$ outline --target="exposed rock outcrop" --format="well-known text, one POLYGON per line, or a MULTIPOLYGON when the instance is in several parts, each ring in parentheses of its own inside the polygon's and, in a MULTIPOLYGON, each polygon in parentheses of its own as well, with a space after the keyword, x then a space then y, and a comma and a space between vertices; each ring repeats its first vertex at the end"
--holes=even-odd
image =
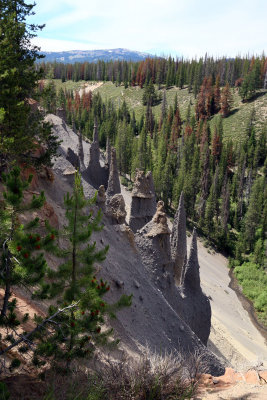
POLYGON ((133 232, 135 232, 140 229, 151 220, 156 210, 156 205, 154 184, 152 174, 150 171, 146 174, 142 171, 137 169, 136 172, 134 186, 132 193, 132 198, 130 214, 129 225, 133 232))
MULTIPOLYGON (((113 209, 111 215, 103 214, 103 221, 104 227, 102 231, 94 235, 92 239, 96 241, 96 245, 99 249, 108 243, 110 248, 105 261, 101 265, 101 277, 111 283, 110 290, 106 295, 107 301, 112 303, 117 301, 121 293, 133 294, 132 306, 119 312, 116 320, 112 320, 111 324, 124 345, 131 351, 138 353, 138 345, 148 345, 155 351, 159 353, 163 351, 178 351, 186 358, 190 353, 201 352, 207 363, 209 372, 216 375, 223 373, 223 368, 219 361, 202 343, 205 343, 202 324, 207 323, 204 318, 198 302, 202 292, 184 287, 176 287, 173 276, 170 240, 170 233, 167 227, 164 211, 160 202, 155 218, 151 220, 156 210, 155 206, 149 222, 135 235, 136 247, 134 245, 131 231, 125 233, 124 226, 117 225, 126 213, 118 194, 109 200, 113 209), (123 287, 118 287, 114 281, 124 282, 123 287), (196 319, 194 327, 192 319, 196 319)), ((55 162, 53 169, 55 177, 53 185, 49 184, 45 186, 47 200, 53 205, 61 223, 64 221, 62 207, 64 194, 72 191, 72 183, 65 177, 65 171, 69 170, 74 175, 74 169, 66 159, 68 146, 75 150, 78 145, 78 136, 72 132, 70 128, 64 128, 61 121, 58 117, 50 116, 50 120, 54 125, 54 131, 62 141, 58 158, 55 162)), ((83 172, 84 193, 89 197, 95 193, 90 180, 83 172)), ((83 142, 86 166, 88 165, 89 143, 83 142)), ((98 205, 104 202, 103 188, 99 188, 98 205)), ((140 196, 139 200, 156 202, 151 193, 149 197, 140 196)), ((138 191, 142 193, 142 188, 138 191)))
POLYGON ((84 157, 83 142, 82 135, 82 131, 78 132, 78 154, 80 162, 80 169, 81 171, 85 170, 84 157))
POLYGON ((93 141, 91 144, 89 151, 89 163, 87 169, 84 171, 83 176, 92 186, 98 189, 100 185, 104 185, 105 189, 107 187, 108 177, 108 170, 106 166, 102 167, 100 164, 100 151, 98 137, 98 131, 97 124, 95 121, 93 136, 93 141))
POLYGON ((178 207, 174 218, 172 231, 171 238, 171 251, 172 259, 174 263, 174 276, 176 285, 180 285, 183 273, 183 270, 185 267, 187 255, 186 238, 186 216, 184 204, 184 197, 182 191, 180 198, 178 207))
POLYGON ((97 198, 96 203, 98 206, 102 211, 104 214, 106 211, 106 195, 104 185, 101 185, 98 190, 97 198))
POLYGON ((173 263, 171 258, 170 243, 170 231, 168 227, 166 214, 164 210, 164 205, 163 201, 159 201, 157 205, 157 209, 152 221, 148 222, 142 229, 137 232, 135 236, 137 244, 142 255, 144 261, 153 280, 155 279, 158 282, 161 289, 169 287, 173 280, 173 263))
POLYGON ((107 191, 107 196, 110 197, 115 196, 113 195, 117 194, 121 193, 121 189, 120 185, 119 174, 117 166, 116 152, 116 148, 112 148, 111 153, 111 161, 109 171, 109 175, 107 191))
POLYGON ((61 118, 65 123, 66 121, 66 112, 64 108, 60 107, 61 108, 57 108, 56 111, 56 115, 61 118))
POLYGON ((184 301, 183 302, 183 307, 182 318, 188 323, 191 328, 198 336, 204 344, 206 344, 210 333, 211 321, 211 308, 209 300, 205 294, 202 291, 200 284, 199 266, 197 248, 197 236, 196 231, 194 228, 192 239, 189 256, 185 269, 182 288, 181 288, 184 301))
POLYGON ((167 218, 164 208, 164 203, 163 201, 159 201, 157 205, 157 209, 155 214, 152 220, 152 225, 151 229, 146 235, 149 237, 155 237, 159 235, 165 234, 169 235, 171 233, 168 227, 167 218))
POLYGON ((111 164, 111 148, 110 141, 109 137, 107 137, 106 146, 106 156, 105 163, 108 167, 109 168, 111 164))
POLYGON ((96 121, 94 125, 93 137, 93 141, 90 148, 90 155, 88 168, 99 168, 100 166, 100 152, 98 136, 98 129, 96 121))
POLYGON ((72 164, 75 169, 80 169, 80 163, 79 156, 70 148, 68 148, 67 153, 66 159, 72 164))
POLYGON ((120 194, 115 194, 115 195, 111 197, 107 203, 106 208, 106 215, 111 219, 111 223, 114 224, 124 224, 125 222, 126 215, 127 215, 125 207, 125 202, 123 196, 120 194))
POLYGON ((190 327, 206 346, 209 335, 211 323, 211 310, 209 300, 203 293, 200 286, 199 271, 199 267, 197 258, 196 233, 194 233, 189 257, 185 272, 185 284, 178 287, 175 285, 174 274, 174 263, 171 256, 170 233, 167 223, 167 218, 164 212, 162 202, 158 202, 157 212, 151 221, 136 233, 135 237, 137 246, 142 258, 143 263, 149 273, 151 280, 160 290, 168 302, 176 312, 190 327))
POLYGON ((197 237, 195 228, 194 228, 188 261, 185 268, 183 283, 185 290, 199 290, 200 288, 200 282, 199 267, 197 249, 197 237))

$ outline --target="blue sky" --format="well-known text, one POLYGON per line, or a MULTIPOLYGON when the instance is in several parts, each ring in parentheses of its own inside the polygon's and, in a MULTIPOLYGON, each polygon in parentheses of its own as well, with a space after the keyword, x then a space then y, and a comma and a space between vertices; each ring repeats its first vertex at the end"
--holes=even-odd
POLYGON ((36 0, 35 16, 31 17, 30 22, 45 23, 46 27, 38 35, 34 42, 44 51, 54 51, 80 49, 108 49, 120 47, 147 52, 159 55, 182 55, 186 57, 199 57, 207 53, 214 56, 234 56, 238 54, 256 54, 267 53, 267 0, 137 0, 36 0))

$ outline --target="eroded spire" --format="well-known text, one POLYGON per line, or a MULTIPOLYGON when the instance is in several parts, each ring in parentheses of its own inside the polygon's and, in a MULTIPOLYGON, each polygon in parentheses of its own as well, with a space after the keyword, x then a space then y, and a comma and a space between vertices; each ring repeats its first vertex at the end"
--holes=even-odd
POLYGON ((117 165, 116 153, 116 149, 112 147, 111 154, 111 160, 109 172, 108 186, 107 191, 107 196, 110 197, 115 196, 113 195, 117 194, 121 193, 121 190, 119 176, 117 165))
POLYGON ((184 196, 182 191, 180 197, 179 204, 174 218, 172 231, 171 238, 171 251, 172 259, 174 263, 174 273, 175 283, 180 286, 184 266, 186 262, 187 253, 186 236, 186 214, 184 204, 184 196))
POLYGON ((191 289, 195 290, 200 289, 200 280, 199 267, 198 258, 197 241, 197 237, 196 230, 194 227, 190 251, 188 261, 185 268, 184 278, 183 285, 185 289, 191 289))

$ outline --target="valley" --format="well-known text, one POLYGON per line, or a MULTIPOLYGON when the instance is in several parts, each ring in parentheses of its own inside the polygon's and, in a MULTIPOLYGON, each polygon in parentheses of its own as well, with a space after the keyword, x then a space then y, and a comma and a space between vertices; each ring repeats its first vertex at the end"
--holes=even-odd
MULTIPOLYGON (((226 42, 231 24, 221 10, 205 20, 205 30, 210 18, 215 24, 204 41, 202 29, 194 37, 194 49, 185 43, 196 26, 201 10, 195 7, 196 14, 189 13, 190 34, 175 37, 176 28, 183 25, 183 12, 188 6, 186 1, 179 11, 179 25, 175 19, 176 4, 135 4, 122 19, 117 5, 75 2, 47 2, 41 6, 20 1, 4 0, 0 7, 0 372, 0 400, 211 400, 264 399, 267 394, 267 81, 267 56, 256 47, 252 53, 245 52, 240 42, 238 51, 223 55, 219 27, 224 27, 223 37, 226 42), (38 39, 37 33, 45 28, 32 11, 36 8, 45 18, 50 35, 38 39), (196 55, 196 38, 200 47, 216 38, 215 54, 210 56, 210 47, 196 55), (43 58, 38 42, 58 45, 58 51, 46 51, 43 58), (157 45, 169 50, 170 56, 153 56, 157 45), (139 52, 128 50, 131 42, 135 48, 138 36, 144 43, 139 52), (182 55, 177 46, 185 46, 190 53, 182 55), (128 30, 134 34, 134 41, 127 43, 128 30), (119 40, 114 40, 117 26, 121 30, 119 40), (159 25, 150 30, 151 20, 159 25), (59 18, 54 15, 64 8, 59 18), (87 37, 89 27, 95 28, 87 37), (221 21, 228 21, 227 29, 221 21)), ((233 15, 241 21, 246 6, 242 5, 242 11, 235 9, 233 15)), ((237 24, 237 30, 248 44, 245 31, 237 24)))

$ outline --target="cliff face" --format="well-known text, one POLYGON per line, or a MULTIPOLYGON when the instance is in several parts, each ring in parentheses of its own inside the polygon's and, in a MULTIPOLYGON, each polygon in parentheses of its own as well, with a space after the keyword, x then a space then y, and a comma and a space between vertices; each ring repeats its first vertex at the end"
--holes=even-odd
POLYGON ((116 153, 116 149, 112 147, 111 152, 110 162, 109 169, 109 174, 107 190, 107 197, 111 197, 122 192, 121 191, 119 176, 117 165, 116 153))
POLYGON ((146 174, 140 170, 136 170, 134 185, 132 193, 132 197, 130 214, 129 225, 133 232, 135 232, 143 227, 147 223, 151 220, 156 210, 156 205, 154 185, 152 174, 150 171, 146 174))
POLYGON ((162 201, 158 203, 156 214, 151 221, 135 235, 137 245, 144 265, 149 274, 152 281, 157 287, 182 320, 185 321, 202 342, 206 345, 210 333, 211 321, 211 309, 208 297, 202 293, 200 284, 198 258, 197 260, 196 234, 194 231, 188 263, 185 268, 184 281, 180 286, 177 286, 175 280, 175 263, 171 256, 170 233, 167 223, 167 218, 164 212, 164 206, 162 201))
POLYGON ((97 189, 100 185, 104 185, 105 188, 107 188, 108 177, 109 173, 109 166, 101 166, 100 161, 100 152, 98 134, 98 127, 95 121, 94 129, 93 140, 89 149, 89 160, 87 168, 84 170, 83 175, 84 179, 88 181, 93 187, 97 189))
MULTIPOLYGON (((201 352, 207 362, 209 371, 214 374, 223 374, 223 368, 216 356, 207 349, 205 345, 210 331, 210 312, 209 301, 203 293, 197 280, 198 273, 195 240, 186 266, 184 282, 180 287, 176 285, 174 276, 175 272, 175 262, 172 256, 170 235, 163 203, 159 202, 156 210, 154 194, 151 190, 150 197, 141 197, 149 192, 147 188, 143 190, 142 179, 146 179, 150 188, 152 176, 140 173, 141 183, 133 193, 133 198, 139 200, 148 199, 155 209, 152 215, 148 216, 150 220, 134 236, 130 228, 115 218, 110 216, 108 210, 110 202, 115 196, 123 197, 118 193, 111 197, 106 196, 103 186, 100 188, 96 207, 100 207, 104 213, 103 218, 104 229, 94 237, 97 247, 101 248, 109 243, 109 251, 106 259, 100 267, 100 275, 110 282, 110 291, 107 295, 107 300, 115 301, 122 293, 133 294, 133 303, 131 307, 119 312, 116 320, 111 323, 121 341, 122 345, 134 352, 139 352, 139 345, 148 345, 154 350, 160 352, 167 350, 179 351, 186 355, 190 352, 201 352), (195 271, 194 285, 191 279, 191 270, 195 271)), ((77 155, 80 138, 68 128, 65 128, 58 117, 50 116, 50 120, 54 125, 54 130, 63 141, 56 161, 53 168, 55 179, 44 187, 48 202, 52 204, 58 215, 59 222, 63 225, 64 219, 61 208, 64 194, 72 191, 73 167, 66 159, 67 149, 71 148, 77 155)), ((90 173, 87 166, 87 173, 83 175, 84 193, 89 196, 93 195, 95 190, 91 183, 90 173)), ((113 214, 119 211, 123 213, 123 206, 120 198, 113 202, 113 214)), ((90 147, 89 143, 83 142, 85 165, 89 165, 88 158, 90 147)), ((142 208, 140 212, 143 226, 145 221, 142 208)), ((106 162, 100 157, 100 168, 106 162)), ((136 211, 134 217, 138 220, 140 214, 136 211)))
POLYGON ((174 275, 176 284, 179 285, 181 284, 182 278, 183 273, 187 255, 186 238, 186 216, 184 204, 184 197, 182 191, 180 198, 178 208, 175 215, 173 223, 173 227, 171 237, 171 251, 172 259, 174 263, 174 275))

